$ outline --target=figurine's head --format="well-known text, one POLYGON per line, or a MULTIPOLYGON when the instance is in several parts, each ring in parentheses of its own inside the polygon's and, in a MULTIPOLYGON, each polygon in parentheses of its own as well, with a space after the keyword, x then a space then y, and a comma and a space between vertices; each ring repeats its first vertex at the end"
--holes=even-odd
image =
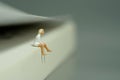
POLYGON ((44 35, 44 29, 39 29, 38 33, 42 35, 44 35))

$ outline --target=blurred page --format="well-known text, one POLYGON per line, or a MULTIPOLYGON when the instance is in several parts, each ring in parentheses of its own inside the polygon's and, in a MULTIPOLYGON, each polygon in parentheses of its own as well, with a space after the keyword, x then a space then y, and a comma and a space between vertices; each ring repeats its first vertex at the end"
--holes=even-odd
POLYGON ((4 27, 2 26, 12 25, 21 24, 30 23, 44 21, 49 21, 53 20, 54 22, 54 19, 52 18, 45 17, 33 15, 32 14, 28 14, 24 12, 11 7, 0 2, 0 26, 4 27))

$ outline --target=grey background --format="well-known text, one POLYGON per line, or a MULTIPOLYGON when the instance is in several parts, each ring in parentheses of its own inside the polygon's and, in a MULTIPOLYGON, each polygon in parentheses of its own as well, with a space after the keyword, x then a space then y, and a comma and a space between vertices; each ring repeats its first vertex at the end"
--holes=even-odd
POLYGON ((55 80, 82 80, 120 80, 120 36, 119 38, 120 30, 120 1, 118 0, 1 0, 1 1, 26 12, 29 13, 37 15, 46 16, 52 16, 65 15, 69 14, 72 15, 72 16, 75 21, 77 25, 77 31, 76 29, 77 35, 77 49, 74 56, 57 71, 53 74, 53 76, 48 78, 48 79, 55 80))

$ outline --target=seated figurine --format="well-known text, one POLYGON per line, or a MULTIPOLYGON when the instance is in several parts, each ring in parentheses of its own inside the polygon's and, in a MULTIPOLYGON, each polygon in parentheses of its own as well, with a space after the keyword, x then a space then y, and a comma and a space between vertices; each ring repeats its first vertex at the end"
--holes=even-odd
POLYGON ((42 37, 44 34, 44 29, 40 29, 39 28, 38 33, 32 46, 37 47, 39 47, 41 51, 41 55, 44 56, 45 56, 44 49, 44 48, 48 51, 46 52, 50 52, 52 51, 48 48, 46 43, 42 41, 42 37))

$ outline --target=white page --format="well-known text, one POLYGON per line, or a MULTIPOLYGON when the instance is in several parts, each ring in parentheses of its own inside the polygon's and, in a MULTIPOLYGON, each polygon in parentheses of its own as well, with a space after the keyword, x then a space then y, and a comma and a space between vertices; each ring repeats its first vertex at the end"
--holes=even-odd
POLYGON ((50 18, 41 16, 38 16, 26 13, 22 11, 21 11, 9 6, 2 3, 0 3, 0 26, 12 25, 21 24, 30 23, 44 21, 55 21, 55 22, 60 20, 61 19, 58 20, 54 18, 50 18))

